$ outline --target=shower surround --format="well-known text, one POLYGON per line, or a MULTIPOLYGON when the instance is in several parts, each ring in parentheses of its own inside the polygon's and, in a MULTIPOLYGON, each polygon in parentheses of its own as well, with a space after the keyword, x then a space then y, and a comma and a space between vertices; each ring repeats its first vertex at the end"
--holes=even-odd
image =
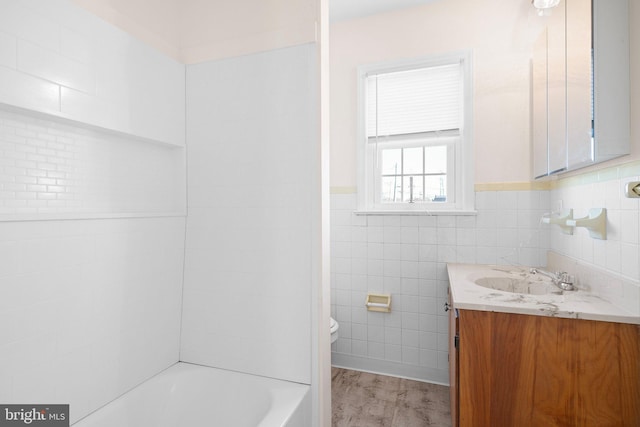
MULTIPOLYGON (((225 50, 223 56, 243 55, 236 58, 206 62, 205 48, 196 55, 204 63, 188 66, 166 56, 84 10, 70 0, 3 0, 0 29, 0 255, 4 261, 0 266, 0 403, 69 402, 72 424, 182 359, 312 385, 309 400, 319 422, 317 330, 319 279, 320 194, 317 44, 306 38, 315 31, 279 31, 280 21, 270 22, 268 30, 277 33, 276 44, 264 44, 261 37, 237 40, 236 51, 225 50)), ((305 20, 300 26, 316 27, 305 20)), ((310 17, 315 9, 304 8, 310 17)))

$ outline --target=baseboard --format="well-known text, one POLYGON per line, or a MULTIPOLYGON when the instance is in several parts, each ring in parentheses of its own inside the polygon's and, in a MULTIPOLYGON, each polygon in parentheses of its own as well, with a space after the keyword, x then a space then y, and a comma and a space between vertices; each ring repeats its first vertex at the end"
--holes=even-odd
POLYGON ((376 359, 367 358, 348 355, 332 352, 332 366, 342 368, 372 373, 397 377, 448 386, 449 384, 448 372, 446 371, 426 367, 416 366, 376 359))

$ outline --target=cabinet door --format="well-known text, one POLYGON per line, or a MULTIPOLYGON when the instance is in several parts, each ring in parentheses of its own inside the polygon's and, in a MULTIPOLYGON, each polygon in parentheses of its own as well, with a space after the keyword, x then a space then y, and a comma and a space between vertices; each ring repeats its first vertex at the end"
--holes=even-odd
POLYGON ((532 140, 533 148, 532 152, 533 158, 533 174, 534 178, 540 178, 548 175, 548 141, 547 110, 548 106, 547 99, 547 32, 546 28, 535 42, 532 63, 532 140))
POLYGON ((630 153, 630 66, 629 3, 637 3, 637 0, 593 0, 593 25, 595 97, 594 127, 595 131, 595 162, 601 162, 630 153))
POLYGON ((460 427, 529 427, 552 426, 600 427, 606 426, 640 427, 640 325, 577 319, 470 310, 459 310, 460 348, 458 394, 458 421, 460 427))
POLYGON ((456 427, 459 425, 458 420, 458 361, 459 361, 457 344, 458 342, 458 325, 456 311, 453 307, 451 296, 449 292, 449 366, 450 388, 450 400, 452 427, 456 427))
POLYGON ((561 0, 559 5, 553 9, 549 18, 547 30, 548 42, 548 124, 549 175, 567 169, 567 136, 566 113, 566 47, 565 14, 566 0, 561 0))
POLYGON ((579 168, 628 154, 630 150, 629 29, 629 0, 560 0, 559 5, 551 10, 547 22, 546 31, 535 44, 532 64, 533 176, 537 178, 579 168), (543 88, 546 70, 546 94, 543 88), (546 38, 546 58, 543 49, 546 38))
POLYGON ((593 115, 593 91, 592 78, 593 74, 592 59, 591 0, 567 0, 566 7, 566 55, 567 119, 568 168, 573 169, 591 164, 594 160, 593 115))

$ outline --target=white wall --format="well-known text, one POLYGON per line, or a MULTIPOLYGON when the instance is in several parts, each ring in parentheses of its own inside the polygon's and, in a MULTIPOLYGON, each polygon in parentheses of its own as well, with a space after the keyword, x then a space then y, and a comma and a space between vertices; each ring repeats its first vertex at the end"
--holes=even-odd
POLYGON ((313 42, 316 40, 317 0, 248 0, 228 2, 213 2, 205 0, 194 0, 187 2, 180 0, 184 12, 181 22, 181 38, 180 43, 182 61, 189 64, 210 60, 253 53, 313 42))
MULTIPOLYGON (((11 164, 2 164, 2 196, 3 228, 21 231, 43 249, 29 259, 23 250, 14 259, 27 261, 56 282, 67 283, 74 271, 53 272, 45 254, 52 252, 70 264, 81 263, 82 280, 69 291, 74 301, 35 319, 37 329, 23 319, 27 302, 17 301, 18 310, 0 314, 28 331, 2 364, 0 394, 9 401, 49 398, 72 403, 72 422, 177 360, 176 305, 182 304, 179 293, 184 210, 185 68, 74 5, 71 0, 0 0, 0 102, 10 114, 23 114, 27 129, 31 120, 44 120, 46 131, 36 130, 36 141, 16 130, 3 147, 11 164), (58 318, 77 311, 80 331, 63 329, 52 341, 55 350, 68 332, 72 334, 82 354, 47 352, 33 360, 33 337, 42 324, 59 325, 58 318), (56 177, 48 173, 44 162, 72 155, 82 176, 56 177), (101 346, 87 339, 86 328, 99 327, 96 339, 106 342, 101 346), (95 301, 82 298, 83 285, 95 289, 95 301), (58 146, 64 137, 79 141, 79 146, 58 146), (142 304, 145 295, 155 295, 151 308, 142 304), (30 160, 43 175, 29 175, 30 160), (59 141, 53 129, 67 126, 59 141), (38 374, 51 371, 40 378, 23 374, 32 370, 38 374), (26 149, 47 160, 30 159, 26 149), (59 189, 51 203, 42 200, 59 189), (61 386, 62 375, 61 371, 71 380, 61 386), (79 248, 67 243, 77 236, 79 248), (174 149, 147 143, 167 143, 174 149)), ((222 15, 209 3, 162 2, 159 6, 172 23, 174 6, 183 7, 185 59, 192 62, 295 45, 300 46, 232 60, 201 66, 224 70, 212 96, 209 86, 204 91, 219 110, 204 139, 194 138, 192 155, 190 241, 188 280, 192 285, 185 290, 185 320, 183 358, 213 364, 223 360, 224 367, 308 383, 312 382, 312 347, 317 314, 318 260, 319 212, 318 69, 315 41, 316 1, 256 2, 251 13, 241 5, 224 5, 222 15), (203 327, 216 329, 222 322, 232 328, 199 344, 203 327), (252 184, 229 198, 228 185, 212 185, 222 176, 224 182, 252 184), (215 298, 216 312, 207 305, 193 312, 202 295, 215 298), (202 274, 229 261, 215 277, 202 274), (221 256, 211 263, 210 250, 221 256), (212 133, 217 145, 207 146, 212 133), (245 147, 255 151, 244 159, 245 147)), ((110 2, 111 22, 132 19, 128 2, 110 2)), ((168 47, 163 33, 158 35, 150 19, 133 31, 168 47)), ((14 292, 24 270, 7 270, 5 293, 14 292)), ((24 243, 14 234, 5 254, 24 243)), ((18 339, 11 330, 3 329, 10 347, 18 339)), ((41 289, 43 278, 28 285, 41 289)), ((203 102, 193 93, 193 105, 203 102)), ((189 132, 202 132, 196 125, 189 132)))
POLYGON ((70 403, 72 423, 178 361, 185 220, 184 89, 184 67, 63 0, 1 0, 0 5, 0 243, 0 375, 0 401, 8 403, 43 402, 70 403))
POLYGON ((581 218, 587 216, 590 208, 607 208, 607 240, 592 239, 585 228, 577 228, 572 235, 563 234, 558 227, 551 227, 551 247, 556 252, 570 257, 585 265, 595 267, 603 273, 610 276, 611 283, 602 284, 608 289, 608 297, 631 312, 637 312, 640 307, 640 204, 639 199, 631 199, 624 196, 625 184, 631 181, 640 181, 640 162, 636 162, 632 167, 614 167, 603 173, 591 174, 583 177, 577 182, 568 182, 551 191, 550 196, 551 205, 574 209, 574 218, 581 218))
POLYGON ((413 58, 462 50, 472 50, 473 74, 473 140, 475 164, 475 182, 530 181, 529 134, 529 65, 532 44, 544 23, 527 1, 499 0, 495 1, 461 0, 448 0, 338 23, 331 26, 331 186, 336 187, 356 187, 357 107, 357 67, 364 64, 413 58), (500 163, 500 167, 496 167, 496 159, 509 159, 500 163))
POLYGON ((2 153, 0 160, 0 220, 17 219, 82 218, 88 216, 131 215, 150 215, 183 214, 185 207, 185 170, 183 149, 165 145, 150 143, 58 122, 53 118, 0 108, 0 149, 2 153))
POLYGON ((544 265, 548 243, 548 229, 539 226, 539 217, 548 210, 548 191, 487 191, 476 193, 477 215, 461 216, 440 215, 434 216, 359 216, 353 214, 357 203, 356 194, 331 194, 331 215, 332 314, 340 324, 339 338, 332 348, 334 365, 409 377, 432 382, 448 384, 448 315, 443 309, 447 297, 448 279, 446 267, 447 262, 490 264, 544 265), (367 292, 392 294, 392 313, 367 312, 364 304, 367 292))
POLYGON ((184 170, 180 150, 116 137, 20 113, 0 111, 0 146, 2 150, 0 185, 0 324, 0 400, 7 403, 56 402, 71 404, 72 423, 178 360, 185 219, 179 213, 184 210, 184 191, 179 185, 184 170))
POLYGON ((0 256, 3 261, 0 267, 0 402, 18 404, 44 402, 70 404, 72 423, 115 398, 178 360, 183 238, 185 225, 183 218, 67 221, 0 222, 0 256))
POLYGON ((630 0, 629 4, 631 99, 630 109, 631 125, 631 154, 616 160, 567 174, 550 190, 550 204, 556 210, 560 205, 566 208, 574 208, 574 218, 587 216, 589 208, 607 208, 607 240, 597 240, 590 237, 587 230, 578 228, 573 235, 565 235, 556 227, 551 227, 550 246, 555 252, 572 258, 576 262, 566 268, 578 268, 578 281, 585 270, 589 272, 590 277, 581 277, 586 281, 601 280, 602 292, 611 300, 630 312, 637 313, 640 306, 640 206, 638 199, 629 199, 624 196, 624 187, 628 181, 640 181, 640 97, 640 81, 633 77, 638 75, 640 70, 640 2, 630 0))
POLYGON ((310 384, 312 286, 317 283, 312 275, 314 262, 313 239, 319 228, 312 211, 317 204, 317 165, 318 161, 316 51, 314 44, 187 66, 188 211, 181 360, 310 384))
POLYGON ((317 0, 252 0, 230 1, 186 0, 138 0, 134 2, 126 0, 72 0, 77 4, 119 27, 151 46, 183 63, 191 64, 308 43, 316 41, 317 0))
POLYGON ((75 5, 69 0, 0 0, 0 103, 16 106, 139 137, 184 146, 184 66, 147 46, 75 5))
MULTIPOLYGON (((637 178, 640 154, 640 121, 631 119, 631 156, 568 174, 552 183, 530 184, 529 65, 531 46, 544 20, 536 16, 529 2, 452 0, 332 25, 331 46, 331 98, 332 272, 332 312, 340 323, 340 340, 332 347, 334 364, 447 383, 446 319, 442 310, 447 284, 445 262, 546 265, 545 251, 552 249, 617 278, 608 283, 608 295, 625 309, 640 305, 638 230, 640 226, 637 202, 622 197, 623 183, 637 178), (476 199, 477 217, 354 216, 356 189, 356 123, 357 113, 356 70, 358 65, 470 48, 474 51, 474 135, 476 199), (562 235, 557 228, 538 224, 542 214, 556 209, 561 199, 565 208, 574 208, 576 216, 585 216, 590 207, 605 207, 609 210, 608 241, 592 240, 584 229, 571 236, 562 235), (364 312, 365 291, 391 292, 395 314, 383 315, 364 312)), ((630 2, 631 40, 631 76, 638 67, 640 35, 638 2, 630 2)), ((638 117, 637 95, 640 85, 632 81, 631 117, 638 117)))
MULTIPOLYGON (((449 0, 433 2, 429 4, 338 23, 331 26, 331 187, 356 188, 357 67, 363 64, 411 58, 466 49, 473 49, 473 100, 475 183, 527 182, 531 180, 530 131, 530 63, 533 43, 545 24, 545 18, 538 17, 530 1, 495 0, 449 0)), ((635 53, 640 42, 640 26, 634 24, 640 21, 640 4, 631 0, 629 13, 631 37, 631 76, 639 66, 640 56, 635 53)), ((640 124, 632 119, 632 155, 607 164, 640 159, 640 124)), ((639 93, 640 83, 632 77, 631 88, 632 117, 637 117, 639 93)))

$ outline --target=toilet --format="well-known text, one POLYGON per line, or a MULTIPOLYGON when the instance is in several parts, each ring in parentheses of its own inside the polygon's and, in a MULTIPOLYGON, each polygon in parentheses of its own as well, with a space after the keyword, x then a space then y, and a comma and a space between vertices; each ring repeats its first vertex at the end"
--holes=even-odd
POLYGON ((337 321, 331 317, 330 318, 330 327, 331 339, 331 343, 334 343, 338 338, 338 333, 339 325, 337 321))

